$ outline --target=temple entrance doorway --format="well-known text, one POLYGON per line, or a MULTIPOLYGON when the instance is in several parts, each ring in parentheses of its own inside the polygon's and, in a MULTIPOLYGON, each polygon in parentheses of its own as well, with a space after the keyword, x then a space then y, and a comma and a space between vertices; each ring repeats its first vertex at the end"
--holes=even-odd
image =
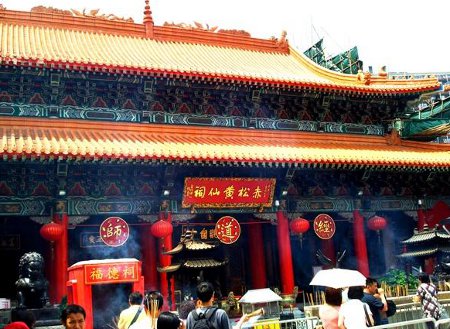
POLYGON ((233 214, 229 215, 215 214, 201 214, 189 222, 174 227, 172 250, 166 252, 172 256, 172 264, 167 273, 175 278, 175 286, 176 296, 180 296, 178 301, 185 299, 196 298, 195 290, 198 283, 205 280, 211 282, 214 286, 216 291, 215 295, 218 300, 225 299, 231 291, 236 296, 242 296, 247 290, 255 288, 252 278, 252 271, 255 271, 250 260, 254 249, 259 249, 264 258, 265 266, 264 270, 266 277, 262 286, 268 287, 277 280, 276 276, 278 272, 272 268, 273 264, 277 264, 276 241, 276 227, 268 221, 258 219, 251 214, 233 214), (239 237, 231 243, 225 243, 217 237, 216 225, 223 216, 230 216, 236 219, 240 227, 239 237), (261 238, 256 242, 253 229, 258 226, 261 238))

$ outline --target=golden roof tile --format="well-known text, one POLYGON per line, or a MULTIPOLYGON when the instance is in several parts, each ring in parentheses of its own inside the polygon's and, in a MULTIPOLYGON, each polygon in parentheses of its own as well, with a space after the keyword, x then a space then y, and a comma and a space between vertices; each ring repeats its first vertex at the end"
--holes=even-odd
POLYGON ((387 138, 376 136, 362 136, 339 134, 318 134, 303 132, 269 131, 241 129, 163 125, 137 125, 122 123, 102 123, 79 120, 57 120, 22 118, 0 118, 1 149, 0 154, 4 158, 28 158, 33 157, 45 159, 51 156, 61 159, 76 159, 90 161, 99 158, 106 160, 126 159, 130 161, 169 160, 190 160, 204 162, 287 163, 306 164, 356 164, 374 166, 396 166, 448 168, 450 164, 450 149, 448 145, 402 141, 392 145, 387 138))
POLYGON ((287 45, 280 47, 276 40, 264 40, 207 31, 188 31, 171 27, 155 27, 155 35, 153 39, 145 38, 145 30, 143 24, 103 22, 90 18, 76 18, 59 14, 27 13, 4 10, 0 22, 0 59, 5 63, 12 63, 16 65, 40 65, 83 70, 90 68, 106 69, 115 72, 131 71, 135 74, 166 74, 192 78, 216 78, 223 81, 237 81, 253 83, 281 85, 287 87, 309 87, 322 89, 373 94, 398 94, 423 92, 439 88, 440 84, 436 78, 428 78, 412 80, 403 79, 399 80, 389 79, 385 76, 350 75, 333 72, 317 65, 303 55, 287 45))

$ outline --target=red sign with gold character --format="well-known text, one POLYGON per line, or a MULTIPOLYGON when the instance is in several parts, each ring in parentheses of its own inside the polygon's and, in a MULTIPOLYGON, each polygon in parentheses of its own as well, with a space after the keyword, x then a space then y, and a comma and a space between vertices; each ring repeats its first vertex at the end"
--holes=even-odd
POLYGON ((99 230, 101 240, 108 246, 115 247, 123 245, 127 240, 129 236, 129 227, 126 221, 119 217, 110 217, 104 220, 100 226, 100 232, 99 230))
POLYGON ((317 236, 322 239, 331 239, 335 233, 336 228, 335 223, 331 216, 330 216, 326 214, 319 214, 314 220, 314 230, 317 236))
POLYGON ((219 219, 216 224, 215 228, 215 232, 217 237, 222 243, 227 244, 231 244, 237 241, 240 235, 241 231, 240 225, 238 221, 234 218, 230 216, 224 216, 219 219))
POLYGON ((109 283, 132 282, 137 282, 139 278, 139 270, 138 263, 126 262, 122 262, 118 263, 98 264, 89 264, 84 266, 85 274, 85 284, 100 284, 109 283))
POLYGON ((185 208, 193 206, 201 208, 230 208, 253 207, 272 207, 275 184, 276 180, 272 178, 268 179, 244 178, 197 178, 187 177, 185 180, 182 204, 185 208))

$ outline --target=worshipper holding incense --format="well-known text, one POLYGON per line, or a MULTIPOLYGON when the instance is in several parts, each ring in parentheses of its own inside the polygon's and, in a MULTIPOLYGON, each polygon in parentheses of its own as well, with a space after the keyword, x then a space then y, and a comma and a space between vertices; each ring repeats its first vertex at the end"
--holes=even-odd
POLYGON ((157 321, 159 314, 160 316, 161 309, 163 305, 163 298, 160 292, 156 291, 149 291, 144 294, 143 302, 144 306, 144 310, 146 315, 143 319, 140 319, 130 326, 129 329, 157 329, 157 321))

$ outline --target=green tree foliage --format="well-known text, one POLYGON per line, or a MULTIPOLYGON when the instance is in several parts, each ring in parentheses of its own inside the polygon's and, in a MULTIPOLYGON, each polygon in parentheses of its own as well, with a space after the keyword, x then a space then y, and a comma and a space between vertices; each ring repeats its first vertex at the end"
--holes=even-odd
POLYGON ((379 278, 380 283, 383 282, 387 285, 390 286, 400 285, 401 286, 408 286, 408 288, 417 288, 418 284, 418 279, 412 275, 408 274, 404 271, 399 269, 390 269, 384 276, 379 278))

